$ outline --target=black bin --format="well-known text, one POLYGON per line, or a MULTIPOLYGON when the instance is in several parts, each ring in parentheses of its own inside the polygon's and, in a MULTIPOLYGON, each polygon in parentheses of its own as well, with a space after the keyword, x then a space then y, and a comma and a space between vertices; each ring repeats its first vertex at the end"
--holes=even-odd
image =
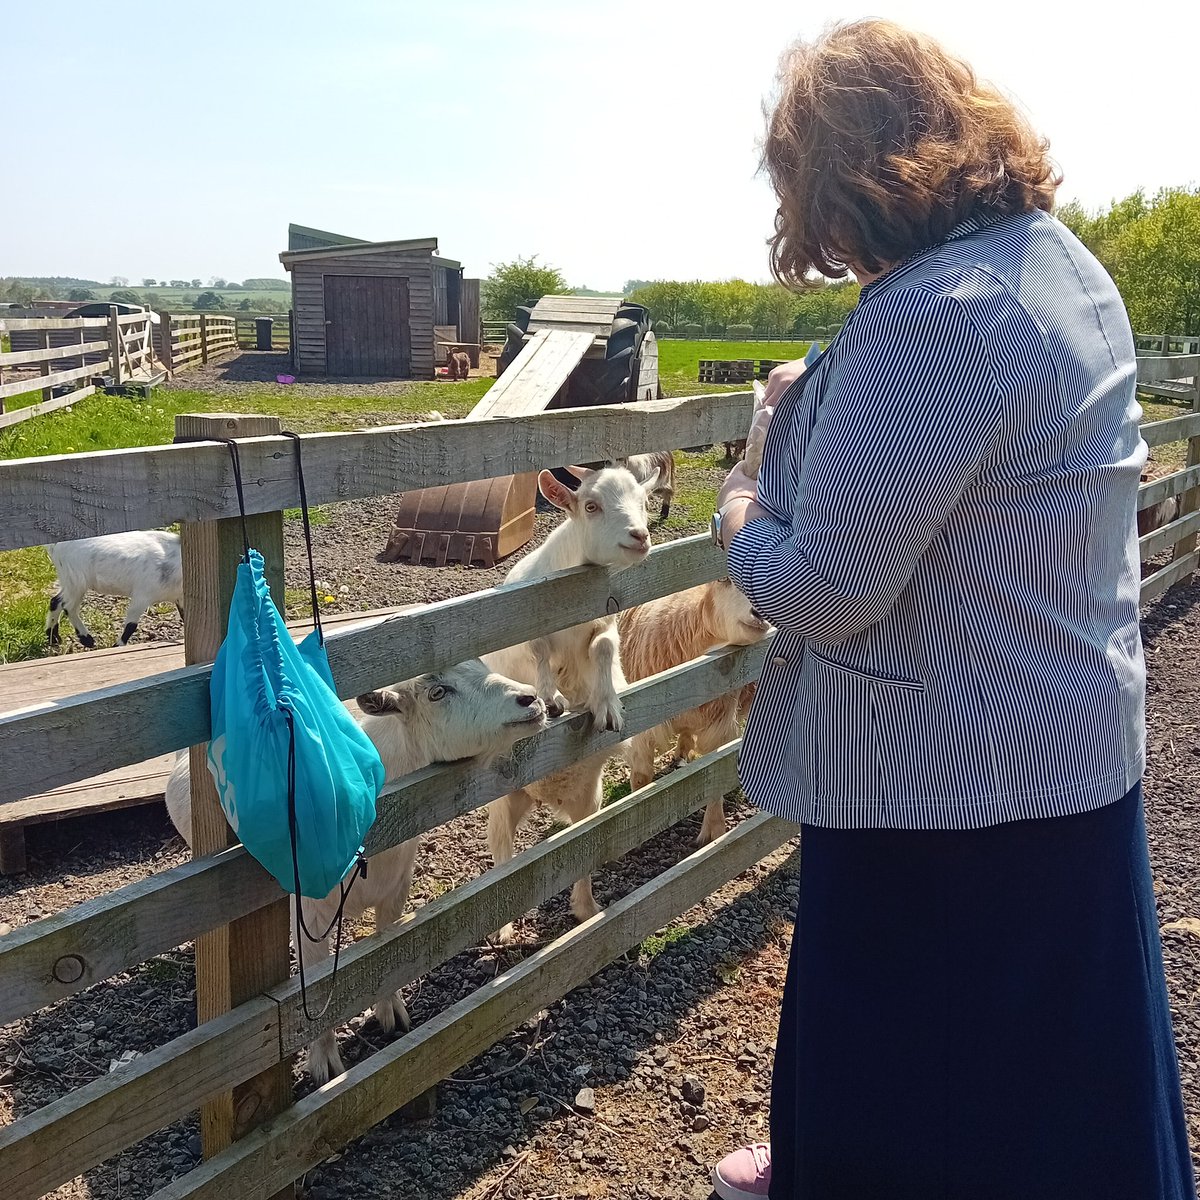
POLYGON ((266 316, 255 318, 256 342, 256 349, 270 351, 272 347, 272 338, 273 318, 266 316))

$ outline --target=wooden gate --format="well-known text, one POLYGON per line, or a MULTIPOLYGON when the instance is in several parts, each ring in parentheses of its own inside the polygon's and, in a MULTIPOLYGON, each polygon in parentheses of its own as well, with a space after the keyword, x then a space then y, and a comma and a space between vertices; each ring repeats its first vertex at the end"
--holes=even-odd
POLYGON ((408 282, 405 278, 339 275, 325 275, 324 282, 327 374, 347 376, 377 376, 407 378, 411 376, 411 349, 408 282))

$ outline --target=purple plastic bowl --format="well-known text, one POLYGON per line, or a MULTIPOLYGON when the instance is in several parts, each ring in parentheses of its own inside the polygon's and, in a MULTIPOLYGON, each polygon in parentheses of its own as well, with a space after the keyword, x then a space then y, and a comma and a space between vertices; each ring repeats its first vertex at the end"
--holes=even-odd
POLYGON ((295 383, 295 377, 291 375, 281 374, 277 376, 277 382, 285 385, 295 383))

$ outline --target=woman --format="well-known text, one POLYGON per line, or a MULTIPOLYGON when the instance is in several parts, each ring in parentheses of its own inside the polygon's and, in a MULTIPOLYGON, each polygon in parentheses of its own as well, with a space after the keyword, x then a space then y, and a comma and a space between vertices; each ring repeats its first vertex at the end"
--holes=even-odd
POLYGON ((735 1200, 1190 1200, 1194 1195, 1142 816, 1144 667, 1139 638, 1135 498, 1146 447, 1139 437, 1133 338, 1117 290, 1090 254, 1049 214, 1058 181, 1041 142, 1013 106, 932 41, 876 20, 840 28, 789 55, 764 154, 779 201, 772 268, 786 283, 853 272, 864 285, 859 305, 824 353, 776 399, 757 486, 736 468, 722 490, 713 529, 736 583, 778 630, 746 730, 739 774, 750 800, 803 826, 800 898, 776 1055, 770 1144, 735 1152, 714 1171, 719 1196, 735 1200))

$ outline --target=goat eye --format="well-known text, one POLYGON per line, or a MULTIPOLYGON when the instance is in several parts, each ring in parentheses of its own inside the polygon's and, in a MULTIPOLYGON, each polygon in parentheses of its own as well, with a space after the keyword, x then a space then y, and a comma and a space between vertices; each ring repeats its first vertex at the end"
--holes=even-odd
POLYGON ((600 512, 600 507, 596 502, 590 501, 585 504, 585 511, 592 513, 600 512))
POLYGON ((447 689, 441 685, 435 685, 429 689, 428 698, 434 702, 440 701, 446 695, 447 689))

